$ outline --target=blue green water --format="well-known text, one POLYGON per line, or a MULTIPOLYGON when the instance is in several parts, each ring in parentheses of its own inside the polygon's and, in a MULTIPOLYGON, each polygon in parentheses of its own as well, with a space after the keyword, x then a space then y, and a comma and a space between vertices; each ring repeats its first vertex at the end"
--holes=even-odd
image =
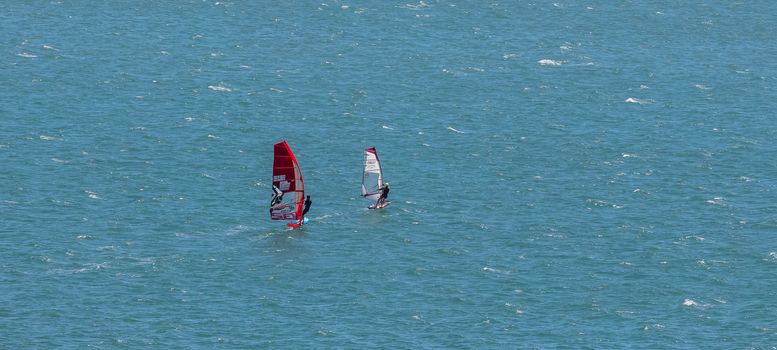
POLYGON ((225 349, 377 348, 392 349, 772 349, 777 346, 777 188, 776 171, 777 3, 770 1, 619 1, 325 2, 140 1, 136 2, 37 1, 4 3, 0 16, 0 324, 0 349, 92 348, 225 349), (310 224, 296 231, 268 218, 273 144, 285 138, 295 152, 313 202, 310 224), (363 148, 376 146, 392 189, 389 208, 373 212, 359 196, 363 148))

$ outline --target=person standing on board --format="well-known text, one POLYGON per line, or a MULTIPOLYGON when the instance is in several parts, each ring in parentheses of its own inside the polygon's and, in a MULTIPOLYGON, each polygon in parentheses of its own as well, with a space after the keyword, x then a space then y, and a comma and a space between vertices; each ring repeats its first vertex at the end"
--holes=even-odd
POLYGON ((299 221, 300 223, 304 223, 304 218, 306 214, 309 210, 312 203, 312 201, 310 197, 310 195, 308 195, 304 203, 304 208, 302 214, 302 215, 299 221))
POLYGON ((375 206, 376 208, 380 208, 384 206, 385 201, 388 195, 390 190, 389 184, 390 183, 386 182, 381 189, 381 194, 375 206))

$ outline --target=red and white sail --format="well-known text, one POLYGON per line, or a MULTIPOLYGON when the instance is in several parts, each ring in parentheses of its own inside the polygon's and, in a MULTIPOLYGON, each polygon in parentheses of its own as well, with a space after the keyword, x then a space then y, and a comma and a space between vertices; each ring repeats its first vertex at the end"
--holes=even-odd
POLYGON ((381 193, 381 188, 383 185, 383 173, 377 153, 374 147, 371 147, 364 150, 364 168, 362 186, 362 196, 376 203, 381 193))
POLYGON ((272 176, 273 195, 270 205, 270 216, 272 220, 299 220, 302 215, 304 196, 304 185, 301 172, 296 159, 285 140, 274 145, 274 156, 272 176))

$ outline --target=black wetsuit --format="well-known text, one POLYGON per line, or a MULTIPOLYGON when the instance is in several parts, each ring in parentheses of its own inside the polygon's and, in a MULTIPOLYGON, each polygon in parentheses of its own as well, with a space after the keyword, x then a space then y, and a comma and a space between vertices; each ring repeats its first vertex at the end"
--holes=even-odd
POLYGON ((309 196, 305 201, 304 206, 304 207, 302 215, 304 216, 309 210, 312 203, 312 201, 309 196))
POLYGON ((388 187, 384 187, 382 191, 381 195, 379 199, 382 201, 385 201, 389 193, 390 188, 388 187))

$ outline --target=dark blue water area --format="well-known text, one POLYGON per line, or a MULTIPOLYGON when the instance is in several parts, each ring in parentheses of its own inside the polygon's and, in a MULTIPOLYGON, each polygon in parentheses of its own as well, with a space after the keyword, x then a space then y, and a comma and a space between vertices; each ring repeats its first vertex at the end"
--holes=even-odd
POLYGON ((777 266, 774 121, 777 43, 771 37, 777 11, 771 2, 541 2, 277 3, 212 1, 104 3, 42 1, 7 5, 0 15, 0 138, 0 348, 379 348, 770 349, 777 343, 774 270, 777 266), (273 144, 286 139, 297 157, 313 204, 309 224, 296 231, 268 217, 273 144), (391 207, 372 211, 360 196, 363 148, 376 146, 391 190, 391 207))

